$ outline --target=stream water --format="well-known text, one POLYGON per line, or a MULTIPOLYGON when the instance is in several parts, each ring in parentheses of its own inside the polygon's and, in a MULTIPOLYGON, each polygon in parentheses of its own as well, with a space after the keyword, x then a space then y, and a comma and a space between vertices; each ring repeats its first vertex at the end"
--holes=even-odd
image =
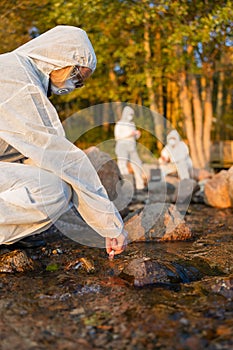
POLYGON ((194 232, 194 240, 190 242, 150 243, 131 243, 123 254, 110 261, 104 249, 92 248, 78 244, 63 235, 54 227, 44 234, 47 240, 47 247, 27 250, 35 265, 34 270, 12 274, 0 273, 0 330, 0 350, 29 350, 118 349, 140 350, 147 349, 191 350, 229 350, 233 348, 233 219, 232 209, 222 210, 195 204, 190 206, 188 215, 184 218, 194 232), (197 272, 193 281, 188 283, 157 283, 136 288, 133 283, 122 276, 122 269, 131 261, 138 258, 150 258, 162 263, 177 263, 191 267, 197 272), (90 264, 79 263, 82 258, 90 264))

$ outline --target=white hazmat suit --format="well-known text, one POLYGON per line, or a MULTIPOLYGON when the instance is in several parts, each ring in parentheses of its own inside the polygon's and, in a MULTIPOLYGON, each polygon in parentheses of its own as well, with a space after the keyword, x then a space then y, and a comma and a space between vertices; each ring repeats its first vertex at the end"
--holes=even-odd
POLYGON ((144 187, 144 182, 142 176, 142 163, 138 155, 136 145, 136 139, 140 136, 140 132, 136 128, 135 123, 132 121, 134 116, 134 111, 131 107, 125 106, 123 110, 121 118, 116 124, 114 130, 114 134, 116 142, 115 150, 117 157, 117 161, 119 169, 122 175, 128 175, 129 171, 127 165, 130 161, 134 173, 135 181, 135 185, 137 190, 142 190, 144 187))
POLYGON ((176 130, 172 130, 167 136, 167 142, 166 146, 162 149, 160 158, 159 159, 160 167, 163 175, 165 176, 173 172, 177 172, 180 179, 189 179, 192 175, 192 161, 189 155, 189 150, 187 145, 181 140, 179 135, 176 130))
POLYGON ((116 237, 122 232, 123 226, 122 218, 112 202, 108 198, 106 191, 102 185, 94 168, 86 155, 78 148, 66 139, 65 134, 57 113, 47 96, 49 84, 49 74, 54 70, 77 65, 90 68, 94 72, 96 65, 96 59, 94 50, 84 30, 70 26, 57 26, 13 51, 0 56, 1 75, 0 80, 1 85, 0 104, 0 244, 12 243, 28 235, 40 232, 52 225, 64 212, 74 205, 87 224, 102 236, 112 238, 116 237))

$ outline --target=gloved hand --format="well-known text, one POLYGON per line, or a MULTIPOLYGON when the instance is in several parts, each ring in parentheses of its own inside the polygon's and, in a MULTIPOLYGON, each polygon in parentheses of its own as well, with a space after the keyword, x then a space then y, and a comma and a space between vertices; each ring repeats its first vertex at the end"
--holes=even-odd
POLYGON ((106 245, 106 250, 109 255, 110 258, 114 258, 115 253, 116 255, 122 253, 125 249, 127 245, 128 242, 127 241, 128 234, 124 229, 121 234, 116 238, 110 238, 106 237, 105 243, 106 245))

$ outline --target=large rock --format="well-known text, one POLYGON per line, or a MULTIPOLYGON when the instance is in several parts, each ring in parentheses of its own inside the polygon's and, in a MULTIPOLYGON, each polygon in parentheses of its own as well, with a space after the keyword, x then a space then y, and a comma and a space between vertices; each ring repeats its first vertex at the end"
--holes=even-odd
POLYGON ((137 211, 131 216, 125 217, 125 229, 128 233, 130 241, 162 241, 183 240, 187 240, 192 238, 192 233, 190 229, 184 221, 183 217, 177 209, 173 204, 165 203, 155 203, 151 204, 146 204, 142 211, 137 211))
POLYGON ((179 185, 177 189, 176 203, 185 204, 183 203, 189 204, 191 201, 193 195, 199 188, 198 183, 193 179, 184 179, 182 180, 181 180, 179 185))
POLYGON ((171 203, 175 201, 175 199, 176 185, 170 184, 169 182, 161 181, 150 181, 148 184, 149 199, 150 203, 165 202, 171 202, 171 203))
POLYGON ((131 202, 133 195, 134 190, 131 184, 127 181, 123 181, 121 174, 116 161, 111 158, 109 154, 101 151, 96 147, 91 147, 83 151, 87 154, 87 155, 97 172, 101 181, 107 192, 110 200, 114 202, 115 205, 120 212, 123 217, 127 215, 128 213, 127 205, 131 202))
POLYGON ((96 147, 91 147, 87 149, 86 148, 85 152, 96 170, 102 183, 106 190, 111 201, 112 200, 113 201, 117 196, 118 195, 117 191, 117 187, 121 179, 121 175, 118 167, 116 162, 111 158, 109 154, 106 153, 101 151, 96 147))
POLYGON ((207 169, 193 168, 192 177, 197 181, 202 181, 206 179, 209 179, 213 177, 213 174, 206 170, 207 169))
POLYGON ((189 205, 192 199, 193 195, 199 188, 198 183, 193 179, 185 179, 181 180, 177 177, 173 176, 166 176, 164 181, 151 181, 148 183, 149 199, 150 203, 161 202, 166 202, 184 204, 189 205))
POLYGON ((228 188, 229 194, 231 201, 231 205, 233 208, 233 165, 228 171, 228 188))
POLYGON ((229 184, 232 180, 228 180, 231 176, 231 179, 232 179, 232 171, 230 168, 230 171, 223 170, 213 176, 213 178, 207 181, 205 185, 204 192, 204 202, 208 205, 219 208, 228 208, 232 206, 229 188, 229 184))

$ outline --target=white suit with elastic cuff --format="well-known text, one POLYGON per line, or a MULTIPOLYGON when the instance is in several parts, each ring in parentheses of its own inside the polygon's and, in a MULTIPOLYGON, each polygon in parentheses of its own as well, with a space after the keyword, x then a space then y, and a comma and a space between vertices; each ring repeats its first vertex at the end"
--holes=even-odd
POLYGON ((0 56, 1 77, 0 116, 0 243, 11 243, 28 235, 40 232, 51 225, 67 210, 74 205, 86 223, 102 236, 114 238, 122 232, 123 226, 122 218, 114 205, 109 199, 94 168, 85 153, 79 149, 67 140, 57 112, 47 97, 50 71, 76 65, 90 68, 93 72, 96 66, 96 57, 92 46, 85 32, 81 29, 70 26, 57 26, 13 51, 0 56))

